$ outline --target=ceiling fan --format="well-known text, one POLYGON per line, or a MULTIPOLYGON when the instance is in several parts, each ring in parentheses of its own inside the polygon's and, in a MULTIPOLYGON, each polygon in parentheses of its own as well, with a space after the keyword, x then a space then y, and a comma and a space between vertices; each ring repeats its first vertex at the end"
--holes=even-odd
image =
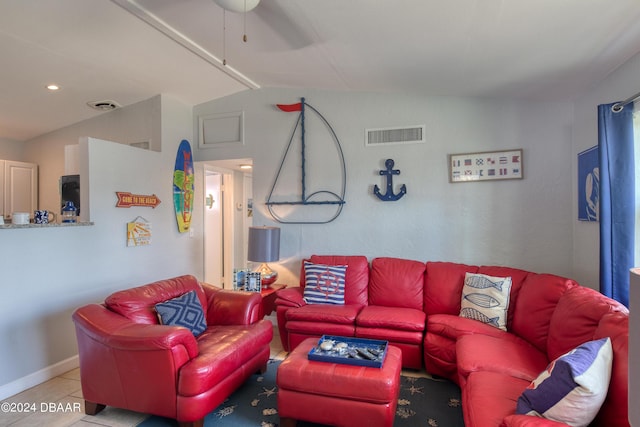
POLYGON ((255 10, 255 14, 287 43, 291 49, 299 49, 310 45, 315 42, 310 36, 308 31, 294 19, 286 13, 283 7, 279 5, 277 1, 271 0, 260 3, 260 0, 212 0, 224 10, 236 13, 247 13, 255 10))
POLYGON ((224 9, 232 12, 241 13, 245 13, 250 11, 254 9, 260 2, 260 0, 214 0, 214 2, 224 9))

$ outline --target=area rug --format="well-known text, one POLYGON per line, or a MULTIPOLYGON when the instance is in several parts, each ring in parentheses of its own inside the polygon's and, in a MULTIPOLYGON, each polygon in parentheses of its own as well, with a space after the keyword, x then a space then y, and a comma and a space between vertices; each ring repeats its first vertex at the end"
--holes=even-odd
MULTIPOLYGON (((464 427, 461 405, 460 388, 449 380, 401 375, 400 393, 393 427, 464 427)), ((277 397, 276 374, 280 361, 270 360, 266 374, 260 375, 256 374, 251 377, 222 404, 206 416, 204 427, 275 427, 279 426, 279 418, 277 408, 277 397)), ((152 416, 138 425, 138 427, 177 427, 177 421, 170 419, 156 416, 152 416)), ((298 421, 297 427, 320 427, 316 424, 298 421)))

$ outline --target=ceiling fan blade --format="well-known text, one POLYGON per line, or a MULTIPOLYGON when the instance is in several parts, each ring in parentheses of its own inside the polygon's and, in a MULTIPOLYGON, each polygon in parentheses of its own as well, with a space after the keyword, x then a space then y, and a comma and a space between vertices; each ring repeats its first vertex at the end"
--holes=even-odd
POLYGON ((312 37, 310 30, 306 30, 305 27, 284 10, 276 1, 271 0, 269 1, 262 1, 254 11, 258 18, 266 24, 292 49, 300 49, 311 45, 318 41, 312 37))

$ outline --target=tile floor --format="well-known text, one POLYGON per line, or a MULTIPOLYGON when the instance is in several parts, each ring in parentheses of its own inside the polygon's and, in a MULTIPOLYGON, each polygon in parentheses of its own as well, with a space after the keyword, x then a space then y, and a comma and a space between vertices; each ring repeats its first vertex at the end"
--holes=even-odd
MULTIPOLYGON (((95 416, 89 416, 84 414, 84 402, 81 389, 79 367, 30 389, 6 399, 2 402, 17 405, 28 404, 31 412, 12 413, 0 412, 0 427, 97 427, 101 426, 120 427, 134 427, 149 415, 115 408, 107 407, 95 416)), ((274 337, 271 344, 271 358, 284 359, 287 353, 283 351, 277 331, 277 327, 274 327, 274 337)))

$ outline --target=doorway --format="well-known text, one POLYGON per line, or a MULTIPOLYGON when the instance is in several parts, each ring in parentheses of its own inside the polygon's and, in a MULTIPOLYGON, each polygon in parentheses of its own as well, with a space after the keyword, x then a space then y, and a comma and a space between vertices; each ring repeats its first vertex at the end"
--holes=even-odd
POLYGON ((247 231, 251 223, 249 207, 251 197, 252 177, 250 172, 240 169, 240 165, 252 164, 246 159, 239 160, 209 161, 204 163, 204 191, 205 199, 203 217, 203 251, 204 281, 227 289, 233 289, 233 268, 245 268, 247 252, 247 231))

